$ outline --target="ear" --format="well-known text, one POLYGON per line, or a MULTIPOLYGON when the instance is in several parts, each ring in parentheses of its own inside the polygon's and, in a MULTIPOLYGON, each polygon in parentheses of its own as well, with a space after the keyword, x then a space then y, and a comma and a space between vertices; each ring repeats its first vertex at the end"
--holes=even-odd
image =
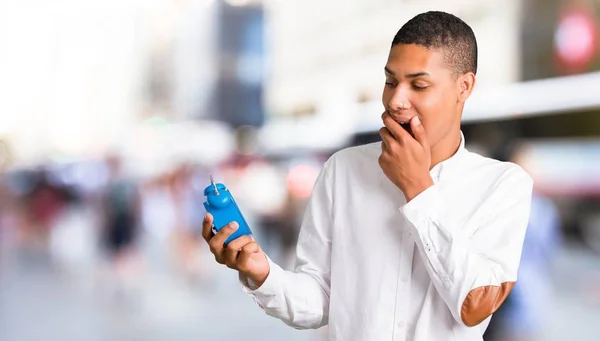
POLYGON ((458 97, 458 101, 464 103, 470 96, 474 88, 476 82, 476 78, 475 74, 471 72, 468 72, 458 77, 457 82, 458 89, 459 93, 458 97))

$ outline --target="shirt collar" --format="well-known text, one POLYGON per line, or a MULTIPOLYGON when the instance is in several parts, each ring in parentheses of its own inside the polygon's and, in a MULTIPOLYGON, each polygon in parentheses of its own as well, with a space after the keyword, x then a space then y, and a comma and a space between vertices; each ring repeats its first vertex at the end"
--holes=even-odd
POLYGON ((450 169, 457 169, 460 162, 461 156, 466 152, 465 143, 464 133, 460 130, 461 140, 459 147, 455 153, 449 158, 439 163, 431 169, 430 174, 435 182, 439 181, 442 171, 445 175, 450 169))

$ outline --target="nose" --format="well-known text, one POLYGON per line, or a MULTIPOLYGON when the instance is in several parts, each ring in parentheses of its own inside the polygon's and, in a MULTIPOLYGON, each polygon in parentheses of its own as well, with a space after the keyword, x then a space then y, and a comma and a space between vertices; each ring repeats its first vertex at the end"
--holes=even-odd
POLYGON ((394 112, 398 112, 404 110, 410 109, 412 106, 410 102, 407 90, 400 86, 398 86, 395 90, 392 96, 389 101, 388 106, 390 111, 394 112))

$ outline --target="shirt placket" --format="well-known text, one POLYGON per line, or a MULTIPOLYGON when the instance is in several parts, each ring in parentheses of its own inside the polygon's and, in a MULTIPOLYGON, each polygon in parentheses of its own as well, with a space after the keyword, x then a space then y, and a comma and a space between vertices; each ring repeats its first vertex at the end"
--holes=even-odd
POLYGON ((404 341, 406 338, 408 323, 410 303, 410 290, 413 252, 415 246, 414 241, 410 236, 410 230, 406 228, 403 233, 402 242, 402 251, 400 254, 399 268, 397 282, 394 327, 394 341, 404 341))

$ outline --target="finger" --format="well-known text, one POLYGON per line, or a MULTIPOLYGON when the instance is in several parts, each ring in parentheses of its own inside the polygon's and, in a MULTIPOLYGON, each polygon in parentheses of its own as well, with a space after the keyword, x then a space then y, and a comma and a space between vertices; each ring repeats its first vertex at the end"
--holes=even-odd
POLYGON ((240 250, 247 244, 254 241, 253 237, 252 237, 248 235, 243 235, 233 240, 228 243, 227 248, 239 251, 240 250))
POLYGON ((380 168, 385 169, 387 163, 386 161, 386 157, 383 155, 386 153, 382 153, 382 155, 380 155, 378 159, 378 163, 380 167, 380 168))
POLYGON ((414 135, 416 140, 426 149, 430 148, 429 147, 429 146, 425 130, 423 126, 420 121, 420 119, 418 116, 414 116, 410 121, 411 129, 414 135))
POLYGON ((385 113, 383 116, 383 122, 385 126, 391 133, 396 141, 400 142, 406 141, 408 138, 413 139, 410 135, 405 129, 401 127, 401 125, 392 118, 389 114, 385 113))
POLYGON ((246 244, 239 253, 238 256, 237 263, 241 266, 243 269, 250 259, 250 258, 253 254, 257 254, 261 252, 261 249, 257 242, 253 242, 246 244))
POLYGON ((214 257, 216 262, 220 264, 225 264, 223 248, 220 252, 214 253, 213 253, 215 257, 214 257))
POLYGON ((213 218, 211 214, 207 213, 204 218, 203 222, 202 233, 203 238, 204 238, 208 243, 213 236, 212 233, 213 218))
POLYGON ((387 127, 384 127, 380 128, 379 133, 382 139, 382 147, 385 151, 390 152, 392 149, 393 145, 397 143, 394 136, 392 134, 387 127))
POLYGON ((223 252, 224 244, 228 237, 236 231, 239 226, 236 221, 231 223, 219 230, 215 236, 210 239, 209 244, 212 253, 218 256, 223 252))
POLYGON ((227 247, 227 248, 224 249, 223 254, 223 263, 228 267, 234 269, 236 268, 236 260, 238 256, 240 249, 231 249, 227 247))
POLYGON ((250 243, 254 242, 254 239, 248 235, 244 235, 229 242, 224 253, 224 257, 225 263, 230 267, 235 269, 236 259, 238 257, 238 253, 242 250, 243 247, 250 243))

